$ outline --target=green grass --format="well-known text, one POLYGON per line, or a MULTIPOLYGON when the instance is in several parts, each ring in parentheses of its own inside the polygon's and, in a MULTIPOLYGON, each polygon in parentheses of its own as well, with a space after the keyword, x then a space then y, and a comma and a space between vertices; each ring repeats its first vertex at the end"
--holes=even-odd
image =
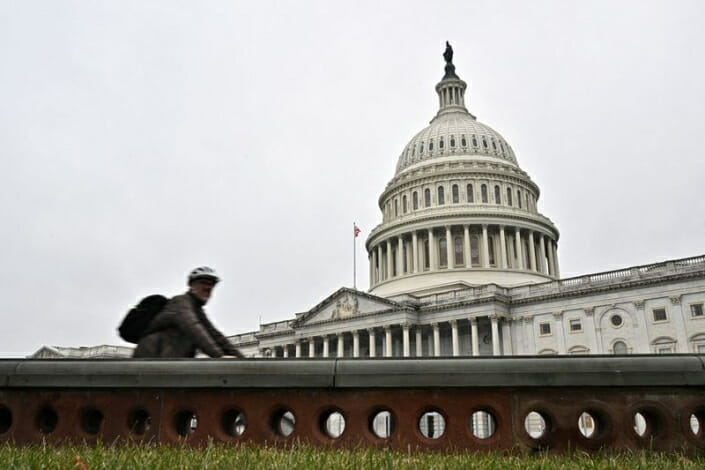
POLYGON ((453 469, 539 469, 543 470, 564 469, 705 469, 705 455, 689 456, 678 453, 665 454, 645 451, 600 453, 593 455, 576 452, 569 454, 537 454, 533 455, 489 453, 434 453, 414 452, 408 453, 369 449, 347 450, 323 450, 302 446, 285 449, 256 446, 236 446, 212 445, 198 449, 152 445, 86 446, 36 446, 20 448, 4 443, 0 447, 0 469, 131 469, 135 468, 172 470, 179 469, 283 469, 453 469))

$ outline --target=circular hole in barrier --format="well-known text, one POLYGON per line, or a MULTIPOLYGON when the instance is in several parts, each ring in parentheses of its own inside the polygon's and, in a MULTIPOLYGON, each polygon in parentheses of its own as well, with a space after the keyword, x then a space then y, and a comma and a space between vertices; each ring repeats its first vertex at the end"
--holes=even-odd
POLYGON ((322 416, 321 423, 321 429, 324 434, 329 437, 335 439, 339 438, 344 433, 346 422, 345 418, 341 412, 336 410, 325 412, 322 416))
POLYGON ((12 413, 9 408, 4 406, 0 406, 0 434, 3 434, 9 430, 12 425, 12 413))
POLYGON ((705 437, 705 407, 700 407, 693 411, 693 413, 689 415, 688 422, 688 427, 695 437, 702 439, 705 437))
POLYGON ((146 410, 142 409, 135 409, 130 412, 128 416, 128 427, 131 433, 138 435, 143 435, 151 429, 151 418, 149 414, 146 410))
POLYGON ((82 429, 88 434, 95 435, 99 433, 104 419, 103 413, 99 410, 91 408, 82 411, 80 420, 82 429))
POLYGON ((494 417, 490 412, 484 410, 480 410, 473 413, 470 418, 470 425, 473 435, 477 438, 482 439, 486 439, 490 437, 495 433, 496 427, 496 421, 494 417))
POLYGON ((623 324, 623 320, 621 316, 619 314, 615 314, 611 316, 610 319, 611 324, 615 327, 619 327, 623 324))
POLYGON ((390 411, 382 410, 375 413, 372 417, 370 423, 370 429, 374 435, 380 438, 389 438, 394 430, 394 420, 390 411))
POLYGON ((273 415, 271 423, 272 430, 278 435, 284 437, 290 436, 294 431, 296 423, 296 419, 294 415, 290 410, 285 409, 281 409, 276 411, 273 415))
POLYGON ((596 437, 598 429, 597 428, 597 423, 593 415, 588 412, 584 412, 579 416, 578 423, 578 427, 582 435, 587 438, 592 438, 596 437))
POLYGON ((419 421, 419 429, 424 437, 431 439, 438 439, 445 433, 445 418, 439 411, 428 411, 423 413, 419 421))
POLYGON ((543 414, 537 411, 532 410, 525 416, 524 425, 525 430, 530 437, 534 439, 538 439, 545 436, 549 422, 547 417, 543 414))
POLYGON ((221 422, 224 432, 231 437, 239 437, 245 432, 246 426, 246 420, 244 415, 240 410, 232 409, 224 413, 221 422))
POLYGON ((43 408, 38 412, 36 420, 36 424, 40 432, 44 434, 48 434, 54 431, 58 423, 58 416, 55 410, 47 407, 48 408, 43 408))
POLYGON ((198 424, 197 415, 193 411, 189 410, 184 410, 179 412, 175 415, 174 424, 177 434, 182 437, 188 437, 196 431, 198 424))
POLYGON ((636 412, 633 417, 633 430, 641 439, 652 438, 660 434, 663 423, 661 416, 656 410, 648 409, 641 409, 636 412))

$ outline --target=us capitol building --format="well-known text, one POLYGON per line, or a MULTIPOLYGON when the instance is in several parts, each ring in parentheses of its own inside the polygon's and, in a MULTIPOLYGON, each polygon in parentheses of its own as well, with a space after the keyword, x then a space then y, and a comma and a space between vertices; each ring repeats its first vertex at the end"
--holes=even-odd
POLYGON ((259 331, 229 337, 249 357, 407 357, 570 354, 705 353, 705 255, 565 279, 560 278, 558 250, 559 231, 552 221, 538 211, 539 188, 519 165, 513 148, 497 131, 479 121, 466 107, 467 84, 455 73, 452 48, 446 46, 444 76, 435 88, 440 108, 427 127, 416 134, 400 152, 395 173, 378 199, 383 221, 372 230, 366 242, 369 264, 370 289, 367 293, 343 287, 306 312, 296 313, 293 319, 260 325, 259 331))
MULTIPOLYGON (((306 312, 296 313, 292 319, 261 325, 258 331, 229 337, 249 357, 402 357, 665 353, 705 352, 705 255, 564 279, 560 277, 558 250, 559 231, 552 221, 538 211, 539 188, 519 165, 513 148, 497 131, 479 121, 466 108, 467 85, 455 72, 452 49, 447 45, 445 74, 435 88, 440 108, 427 127, 416 134, 400 152, 395 173, 378 200, 383 220, 367 237, 370 289, 365 292, 343 287, 306 312)), ((41 348, 33 357, 56 357, 54 349, 41 348)), ((93 354, 88 350, 76 353, 84 358, 93 354)))

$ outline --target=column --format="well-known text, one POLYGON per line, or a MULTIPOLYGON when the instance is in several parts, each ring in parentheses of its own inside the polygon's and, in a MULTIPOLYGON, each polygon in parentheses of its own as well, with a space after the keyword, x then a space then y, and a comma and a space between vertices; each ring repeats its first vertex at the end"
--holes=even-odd
POLYGON ((502 341, 503 355, 508 356, 513 356, 513 350, 511 336, 511 326, 512 322, 509 321, 506 317, 502 323, 502 341))
POLYGON ((283 346, 283 356, 284 358, 288 358, 288 344, 283 346))
POLYGON ((433 229, 429 229, 428 232, 429 254, 429 271, 433 271, 436 270, 437 264, 436 262, 437 258, 437 253, 434 234, 433 233, 433 229))
POLYGON ((354 358, 358 358, 360 354, 359 347, 359 331, 355 329, 352 333, 353 339, 353 356, 354 358))
POLYGON ((337 333, 337 353, 336 357, 341 359, 344 355, 344 334, 342 333, 337 333))
POLYGON ((474 318, 470 318, 471 330, 472 352, 472 356, 480 356, 479 347, 479 339, 477 323, 477 319, 473 317, 474 318))
POLYGON ((403 243, 403 239, 400 234, 397 238, 397 278, 403 274, 404 254, 403 243))
POLYGON ((500 236, 500 246, 501 254, 500 258, 501 262, 501 268, 506 270, 508 266, 507 259, 507 248, 506 243, 504 226, 499 226, 500 236))
POLYGON ((546 268, 546 251, 544 238, 543 234, 540 234, 539 246, 540 256, 540 264, 539 268, 542 273, 546 274, 548 271, 546 268))
POLYGON ((535 248, 533 235, 533 231, 529 231, 529 239, 528 237, 529 245, 529 256, 530 268, 532 271, 536 271, 537 269, 536 265, 535 248))
POLYGON ((419 263, 418 242, 418 238, 417 233, 415 230, 412 234, 412 242, 413 264, 413 273, 419 273, 419 263))
POLYGON ((385 357, 392 357, 392 334, 391 327, 392 326, 388 325, 384 327, 385 335, 385 357))
POLYGON ((482 263, 483 267, 487 268, 490 266, 489 263, 488 239, 488 234, 487 230, 488 228, 486 224, 482 224, 482 254, 483 258, 482 263))
POLYGON ((525 269, 523 257, 521 238, 520 234, 520 230, 517 226, 515 229, 515 247, 517 255, 517 269, 525 269))
POLYGON ((376 345, 375 332, 374 328, 370 328, 369 330, 368 328, 369 342, 369 357, 373 359, 376 355, 376 345))
POLYGON ((416 325, 415 329, 416 343, 416 357, 422 357, 423 355, 422 333, 422 326, 420 325, 416 325))
POLYGON ((460 353, 459 348, 459 342, 457 322, 456 320, 451 320, 450 322, 452 334, 452 356, 459 356, 460 353))
POLYGON ((441 354, 440 335, 439 324, 437 323, 432 323, 433 332, 434 357, 439 357, 441 354))
POLYGON ((466 269, 471 267, 470 243, 469 229, 469 225, 463 225, 464 237, 464 260, 466 269))
POLYGON ((309 340, 308 357, 311 358, 315 357, 315 342, 313 337, 312 336, 309 340))
POLYGON ((403 352, 403 356, 405 357, 409 357, 410 355, 410 347, 409 328, 409 324, 407 323, 403 323, 402 326, 402 330, 403 352))
POLYGON ((371 251, 368 256, 369 266, 369 278, 370 286, 372 286, 375 284, 374 279, 374 251, 371 251))
POLYGON ((392 244, 390 239, 387 239, 386 243, 387 249, 387 279, 391 279, 393 276, 393 261, 392 244))
POLYGON ((323 338, 323 356, 324 358, 328 358, 329 356, 329 338, 326 334, 323 338))
POLYGON ((296 358, 300 358, 301 356, 301 341, 299 340, 297 340, 295 344, 295 356, 296 358))
POLYGON ((453 252, 454 245, 452 239, 451 227, 446 225, 446 249, 447 247, 446 254, 447 268, 450 270, 453 266, 454 257, 452 256, 453 252))
POLYGON ((548 242, 547 250, 548 254, 548 265, 549 275, 555 277, 555 268, 553 252, 553 242, 549 237, 548 242))
POLYGON ((378 266, 377 271, 377 281, 378 283, 384 280, 383 271, 383 263, 382 252, 381 243, 377 245, 377 262, 378 266))
POLYGON ((554 270, 554 275, 556 278, 560 278, 559 261, 558 262, 557 249, 557 242, 553 242, 554 270))
POLYGON ((493 356, 500 356, 500 345, 499 336, 498 319, 497 315, 490 315, 491 323, 492 338, 493 356))

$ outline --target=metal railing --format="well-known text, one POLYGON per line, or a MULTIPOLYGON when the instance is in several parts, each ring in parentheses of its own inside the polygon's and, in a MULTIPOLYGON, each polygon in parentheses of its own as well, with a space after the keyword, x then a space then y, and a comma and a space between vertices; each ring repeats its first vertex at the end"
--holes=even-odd
POLYGON ((597 450, 601 448, 649 448, 662 451, 705 452, 705 356, 694 355, 470 358, 224 360, 0 360, 0 441, 18 444, 80 442, 143 442, 203 444, 211 442, 287 445, 297 441, 322 446, 367 446, 425 450, 570 449, 597 450))

